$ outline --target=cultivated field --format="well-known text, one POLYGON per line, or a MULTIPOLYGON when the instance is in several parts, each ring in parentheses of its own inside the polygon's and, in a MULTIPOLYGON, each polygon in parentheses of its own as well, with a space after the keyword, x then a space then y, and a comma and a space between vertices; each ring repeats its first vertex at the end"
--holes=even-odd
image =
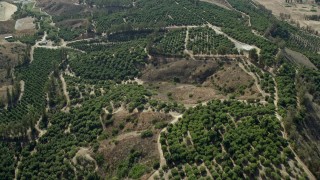
POLYGON ((35 19, 31 17, 25 17, 27 18, 22 18, 17 20, 15 26, 15 30, 19 31, 34 30, 35 28, 35 24, 33 23, 35 19))
POLYGON ((0 2, 0 21, 6 21, 10 19, 13 14, 17 11, 17 7, 15 5, 5 2, 0 2))
POLYGON ((285 0, 267 0, 269 1, 263 0, 254 0, 254 2, 259 3, 264 6, 268 9, 272 11, 272 12, 275 16, 280 17, 280 14, 286 14, 291 16, 291 20, 293 20, 299 22, 300 26, 305 27, 309 26, 313 28, 315 30, 319 32, 320 32, 320 22, 318 21, 313 21, 305 20, 305 16, 316 15, 320 15, 320 9, 319 5, 310 2, 301 4, 291 3, 285 3, 285 0))

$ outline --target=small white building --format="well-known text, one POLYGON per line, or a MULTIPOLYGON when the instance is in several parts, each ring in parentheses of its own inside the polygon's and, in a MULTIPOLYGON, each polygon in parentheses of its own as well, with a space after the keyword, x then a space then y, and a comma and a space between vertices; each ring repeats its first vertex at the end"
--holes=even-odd
POLYGON ((6 40, 13 38, 13 36, 6 36, 5 39, 6 40))

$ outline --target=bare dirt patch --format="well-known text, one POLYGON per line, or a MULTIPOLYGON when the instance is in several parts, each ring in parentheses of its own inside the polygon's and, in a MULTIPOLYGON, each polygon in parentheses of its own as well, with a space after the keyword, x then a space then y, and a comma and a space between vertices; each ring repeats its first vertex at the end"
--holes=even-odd
POLYGON ((72 15, 77 14, 80 12, 84 11, 85 7, 81 5, 77 5, 77 3, 80 1, 76 0, 72 0, 68 1, 64 0, 40 0, 38 1, 37 2, 37 6, 41 8, 44 11, 51 15, 55 16, 68 15, 72 15))
POLYGON ((19 64, 20 61, 21 63, 23 53, 25 52, 26 46, 22 44, 18 43, 14 43, 0 42, 0 98, 6 99, 7 91, 7 86, 10 90, 12 87, 12 76, 13 68, 19 64))
POLYGON ((11 19, 11 17, 17 10, 17 6, 14 5, 4 1, 3 1, 1 2, 0 3, 0 21, 6 21, 10 19, 11 19))
POLYGON ((15 21, 13 20, 9 20, 7 21, 0 21, 0 34, 1 34, 5 35, 3 36, 4 37, 0 36, 0 42, 3 41, 5 36, 8 36, 4 34, 6 34, 11 35, 8 33, 14 33, 14 31, 15 21))
POLYGON ((19 19, 16 21, 15 28, 18 31, 35 30, 35 26, 34 21, 35 19, 31 17, 27 17, 25 18, 19 19))
POLYGON ((284 53, 285 57, 286 57, 290 60, 294 61, 294 63, 296 63, 311 69, 317 69, 317 67, 304 55, 300 53, 287 48, 285 48, 284 53))
POLYGON ((224 8, 228 9, 232 9, 232 8, 229 3, 228 3, 224 0, 202 0, 200 1, 211 3, 224 8))
POLYGON ((258 99, 262 98, 257 88, 254 84, 254 79, 248 74, 240 68, 237 62, 233 62, 231 63, 227 63, 216 73, 212 76, 211 76, 209 80, 204 83, 205 84, 209 86, 212 84, 219 90, 226 94, 232 94, 237 95, 237 99, 245 100, 252 99, 258 99))
POLYGON ((22 56, 25 52, 26 48, 26 45, 19 43, 5 43, 7 42, 1 43, 0 41, 0 68, 14 67, 14 66, 18 65, 19 61, 21 60, 22 56))
POLYGON ((145 70, 143 71, 141 79, 146 82, 161 81, 169 81, 174 82, 172 81, 183 83, 200 83, 204 81, 207 77, 211 75, 219 68, 219 64, 220 60, 211 58, 207 60, 198 60, 176 59, 162 58, 160 59, 156 59, 152 61, 153 64, 147 66, 145 70))
POLYGON ((218 91, 211 87, 203 87, 190 84, 176 84, 168 82, 160 82, 158 83, 154 83, 153 87, 154 86, 157 86, 157 94, 153 98, 160 100, 169 101, 171 99, 179 103, 180 103, 187 105, 191 105, 199 103, 197 102, 201 102, 208 101, 214 99, 223 99, 226 97, 223 95, 218 91))
POLYGON ((151 111, 145 111, 139 112, 135 111, 131 113, 124 109, 122 110, 117 112, 111 116, 110 115, 106 115, 102 118, 104 123, 105 122, 109 120, 113 120, 111 124, 106 124, 106 127, 105 132, 110 135, 112 135, 113 134, 115 130, 117 130, 119 135, 120 134, 127 133, 133 131, 141 131, 145 130, 152 129, 155 123, 160 122, 168 122, 173 118, 169 115, 164 113, 151 111))
POLYGON ((7 89, 9 89, 10 93, 13 87, 13 86, 8 84, 6 85, 2 85, 0 88, 0 98, 2 101, 3 99, 5 103, 7 99, 7 89))
MULTIPOLYGON (((107 171, 103 171, 98 172, 105 176, 106 172, 110 175, 115 171, 120 164, 127 160, 133 150, 141 152, 141 156, 137 162, 145 165, 151 169, 154 162, 159 160, 159 153, 157 147, 157 138, 159 131, 156 133, 154 133, 152 137, 148 138, 142 138, 139 136, 133 137, 135 136, 130 136, 126 139, 120 141, 114 142, 107 140, 101 142, 100 147, 98 151, 103 154, 105 160, 108 165, 107 171)), ((146 175, 142 177, 149 177, 151 175, 146 175)), ((147 174, 151 174, 151 171, 148 173, 147 174)), ((141 179, 147 179, 143 178, 141 179)))
POLYGON ((214 99, 218 99, 222 100, 231 98, 235 98, 241 100, 257 99, 261 100, 263 99, 254 83, 255 80, 247 73, 240 68, 237 60, 225 58, 223 59, 211 59, 204 60, 168 59, 154 60, 152 65, 148 66, 144 71, 141 78, 145 81, 144 85, 152 88, 155 92, 154 99, 165 101, 174 101, 188 106, 197 104, 201 102, 206 102, 214 99))
POLYGON ((272 12, 275 16, 280 17, 280 14, 286 14, 291 16, 291 20, 298 21, 301 26, 303 27, 310 26, 315 30, 319 32, 320 32, 320 22, 318 21, 311 21, 305 20, 305 16, 314 15, 320 15, 320 10, 319 5, 316 4, 309 0, 301 4, 295 3, 287 3, 286 4, 284 0, 267 0, 269 1, 263 0, 254 0, 254 2, 258 3, 264 6, 268 9, 272 11, 272 12))
POLYGON ((72 29, 78 28, 82 28, 87 26, 89 23, 90 22, 86 19, 67 19, 69 20, 64 20, 56 23, 56 26, 61 27, 68 27, 72 29))

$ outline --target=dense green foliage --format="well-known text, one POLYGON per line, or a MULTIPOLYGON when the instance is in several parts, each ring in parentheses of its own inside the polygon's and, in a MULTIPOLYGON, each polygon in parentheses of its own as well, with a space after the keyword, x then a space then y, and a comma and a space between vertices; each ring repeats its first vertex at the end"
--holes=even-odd
POLYGON ((123 49, 113 53, 109 52, 93 52, 89 54, 78 56, 78 55, 70 60, 70 64, 72 68, 76 75, 88 79, 97 79, 102 80, 109 79, 119 81, 127 79, 132 79, 138 76, 139 72, 138 68, 145 63, 146 55, 143 49, 137 47, 130 49, 123 49))
POLYGON ((154 47, 152 47, 150 51, 152 55, 153 54, 157 54, 171 56, 182 56, 183 54, 184 47, 186 35, 186 29, 181 29, 177 30, 173 30, 164 35, 164 36, 160 39, 156 41, 154 47))
MULTIPOLYGON (((174 125, 168 126, 168 132, 161 135, 162 150, 169 166, 182 164, 187 166, 196 163, 206 162, 205 164, 214 178, 224 178, 228 177, 234 179, 248 177, 254 178, 261 167, 264 167, 266 171, 264 175, 268 178, 278 179, 283 177, 276 167, 283 164, 289 172, 292 171, 287 161, 293 160, 293 155, 287 146, 287 142, 282 138, 280 124, 274 115, 274 108, 272 105, 268 106, 258 106, 246 105, 239 102, 224 102, 214 101, 204 106, 198 106, 193 109, 189 109, 184 115, 181 121, 174 125)), ((187 178, 192 176, 201 177, 201 173, 186 170, 185 171, 187 178)))
POLYGON ((14 173, 16 162, 14 158, 15 147, 13 143, 0 142, 0 156, 1 160, 0 165, 0 175, 2 179, 14 179, 14 173))
POLYGON ((17 78, 22 80, 26 83, 23 97, 19 102, 12 107, 9 107, 7 110, 3 109, 0 110, 1 120, 1 135, 12 135, 13 137, 18 136, 25 136, 29 127, 33 127, 35 123, 39 118, 45 107, 45 85, 48 80, 48 77, 51 71, 53 71, 56 64, 64 58, 60 50, 54 50, 42 49, 36 48, 34 54, 34 61, 29 65, 20 67, 16 70, 17 74, 17 78))
POLYGON ((193 28, 189 30, 189 37, 188 44, 187 48, 191 50, 195 54, 232 54, 234 51, 234 44, 224 36, 216 34, 213 30, 208 27, 204 27, 206 28, 193 28))
MULTIPOLYGON (((280 58, 283 47, 288 47, 304 54, 320 69, 319 51, 320 39, 276 19, 271 12, 249 0, 227 0, 233 8, 229 9, 198 0, 141 0, 137 1, 125 0, 80 0, 78 5, 65 5, 71 9, 51 17, 33 9, 32 4, 20 6, 14 18, 33 16, 39 24, 37 34, 13 38, 27 44, 33 45, 37 39, 47 33, 47 39, 59 43, 61 38, 70 42, 66 45, 76 50, 68 50, 68 57, 64 50, 35 49, 33 63, 21 65, 15 69, 16 81, 24 80, 25 88, 21 101, 17 101, 20 86, 14 85, 13 93, 8 93, 9 97, 7 108, 0 102, 0 129, 1 137, 4 141, 0 143, 1 160, 0 167, 0 177, 13 180, 16 167, 19 171, 16 179, 99 179, 101 174, 105 178, 138 179, 153 169, 158 170, 161 178, 166 170, 169 179, 199 179, 203 178, 224 179, 255 179, 259 177, 269 179, 304 178, 303 170, 298 166, 291 149, 303 146, 300 126, 307 124, 315 117, 307 113, 311 103, 320 103, 320 76, 317 70, 304 69, 298 74, 295 67, 285 60, 280 58), (254 65, 243 61, 246 70, 257 76, 257 82, 267 94, 265 101, 253 103, 252 99, 244 99, 249 103, 243 103, 236 101, 215 101, 189 108, 174 101, 170 91, 166 96, 147 82, 142 85, 130 80, 141 76, 148 66, 157 64, 157 58, 170 63, 183 59, 190 49, 194 55, 208 54, 239 54, 230 38, 258 47, 261 51, 253 50, 249 51, 249 58, 254 65), (121 163, 109 164, 105 162, 105 149, 124 143, 116 137, 128 132, 137 131, 138 137, 131 142, 154 141, 162 129, 160 141, 167 165, 161 167, 158 159, 148 159, 148 165, 141 161, 144 155, 141 151, 127 149, 126 153, 120 153, 121 163), (273 104, 277 86, 279 98, 279 113, 283 117, 288 136, 295 143, 289 148, 288 141, 281 136, 284 130, 275 116, 278 111, 273 104), (138 122, 139 116, 144 113, 165 115, 165 120, 153 121, 148 129, 140 128, 148 122, 138 122), (184 113, 183 117, 175 124, 169 123, 169 111, 184 113), (221 29, 226 35, 216 34, 213 28, 221 29), (155 96, 165 96, 170 100, 156 100, 155 96), (71 41, 80 37, 85 40, 79 41, 71 41), (306 98, 309 92, 313 100, 306 98), (66 84, 61 83, 64 76, 66 84)), ((245 90, 254 84, 253 80, 246 85, 241 85, 236 91, 233 87, 218 89, 228 94, 232 91, 231 100, 237 94, 245 95, 245 90)), ((180 83, 180 76, 167 80, 173 83, 175 88, 185 86, 180 83)), ((47 7, 50 11, 62 5, 57 2, 47 7)), ((218 64, 229 63, 229 59, 220 58, 218 64)), ((318 163, 308 160, 308 165, 313 164, 318 167, 318 163)), ((301 157, 311 159, 304 152, 301 157)), ((202 85, 194 84, 195 91, 202 85)), ((194 60, 211 60, 207 58, 199 58, 194 60)), ((307 151, 316 150, 313 145, 307 151)), ((197 76, 198 69, 191 76, 197 76)), ((193 99, 193 94, 189 94, 189 98, 193 99)))
POLYGON ((283 111, 288 108, 291 107, 293 108, 297 106, 296 99, 295 77, 295 71, 294 67, 287 64, 283 64, 283 65, 279 70, 279 72, 276 78, 277 83, 278 87, 278 93, 280 98, 279 101, 279 105, 282 109, 282 113, 284 113, 283 111))
POLYGON ((111 33, 113 34, 108 35, 108 40, 112 42, 120 42, 134 40, 142 38, 145 38, 153 32, 153 30, 151 29, 146 29, 144 30, 136 30, 121 32, 111 33))
MULTIPOLYGON (((115 86, 107 90, 106 95, 90 99, 84 102, 81 108, 75 108, 71 109, 70 113, 56 112, 51 112, 49 115, 51 126, 47 128, 47 132, 43 137, 39 138, 39 142, 28 151, 26 147, 23 151, 24 160, 19 167, 20 171, 19 177, 29 179, 32 177, 41 179, 50 178, 58 179, 63 178, 69 179, 75 177, 75 172, 72 170, 74 165, 71 161, 80 147, 92 146, 96 143, 95 141, 102 131, 102 126, 99 119, 102 108, 110 106, 111 101, 117 102, 130 103, 127 105, 133 109, 141 105, 144 105, 146 101, 145 98, 150 95, 143 87, 135 85, 123 85, 121 86, 115 86), (33 149, 37 149, 35 153, 30 153, 33 149), (70 128, 69 132, 65 131, 70 128)), ((76 166, 78 170, 77 176, 83 177, 87 176, 91 171, 82 171, 76 166)))

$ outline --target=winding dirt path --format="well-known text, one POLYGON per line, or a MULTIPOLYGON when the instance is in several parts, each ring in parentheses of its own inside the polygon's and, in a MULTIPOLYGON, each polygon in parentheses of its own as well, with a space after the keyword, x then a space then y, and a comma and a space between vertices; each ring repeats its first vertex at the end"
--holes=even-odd
POLYGON ((242 15, 247 17, 248 19, 248 26, 251 27, 251 17, 247 14, 233 7, 228 1, 229 0, 225 0, 225 1, 228 5, 229 6, 235 11, 236 11, 242 14, 242 15))
POLYGON ((246 70, 244 66, 240 61, 239 63, 239 67, 254 79, 255 83, 256 86, 258 90, 262 95, 263 97, 270 96, 270 94, 269 94, 262 90, 262 89, 259 83, 257 82, 259 82, 257 76, 253 73, 246 70))
POLYGON ((35 126, 35 128, 39 133, 38 138, 36 140, 38 143, 38 139, 44 135, 47 131, 48 130, 42 130, 40 127, 40 121, 42 120, 42 116, 37 122, 35 126))
POLYGON ((81 147, 76 154, 72 159, 73 164, 77 165, 75 164, 79 163, 77 161, 77 157, 80 156, 84 157, 85 158, 90 161, 94 162, 95 166, 95 172, 99 171, 98 170, 98 165, 95 159, 91 157, 93 156, 89 155, 92 153, 92 149, 91 151, 90 149, 85 147, 81 147))
POLYGON ((227 37, 230 41, 234 43, 236 48, 240 51, 240 50, 244 50, 248 51, 252 49, 256 49, 258 54, 260 53, 261 49, 256 46, 247 44, 239 41, 231 37, 222 31, 220 27, 215 26, 208 22, 207 23, 208 27, 209 27, 215 31, 216 33, 224 36, 227 37))
POLYGON ((18 101, 22 101, 21 100, 24 94, 25 88, 25 83, 22 79, 20 82, 20 93, 18 101))
POLYGON ((67 89, 67 85, 64 78, 62 72, 60 75, 60 79, 62 83, 63 92, 66 99, 67 103, 66 107, 62 108, 64 109, 64 111, 68 112, 69 110, 70 103, 70 99, 67 89))
POLYGON ((19 168, 18 168, 20 165, 22 161, 22 157, 20 155, 19 159, 21 159, 17 162, 17 166, 15 168, 15 175, 14 180, 17 180, 18 175, 19 171, 19 168))
POLYGON ((126 139, 130 137, 137 137, 141 135, 141 133, 137 131, 131 131, 133 132, 124 133, 126 134, 121 134, 115 138, 115 140, 120 141, 126 139))
MULTIPOLYGON (((167 127, 165 127, 165 128, 161 130, 158 136, 157 143, 157 145, 160 157, 160 167, 164 166, 165 164, 166 166, 166 160, 165 160, 161 146, 160 140, 161 134, 162 132, 166 132, 167 131, 167 127)), ((184 115, 176 112, 170 112, 169 114, 173 117, 172 122, 171 120, 170 124, 174 124, 178 122, 180 117, 181 119, 182 117, 184 115)), ((155 175, 158 175, 159 174, 159 170, 156 171, 147 179, 152 180, 153 180, 155 175)))
POLYGON ((41 40, 37 41, 35 45, 31 47, 30 54, 30 63, 32 63, 34 59, 34 52, 35 48, 40 47, 40 45, 38 44, 43 43, 46 41, 47 33, 46 31, 45 31, 43 36, 41 40))

